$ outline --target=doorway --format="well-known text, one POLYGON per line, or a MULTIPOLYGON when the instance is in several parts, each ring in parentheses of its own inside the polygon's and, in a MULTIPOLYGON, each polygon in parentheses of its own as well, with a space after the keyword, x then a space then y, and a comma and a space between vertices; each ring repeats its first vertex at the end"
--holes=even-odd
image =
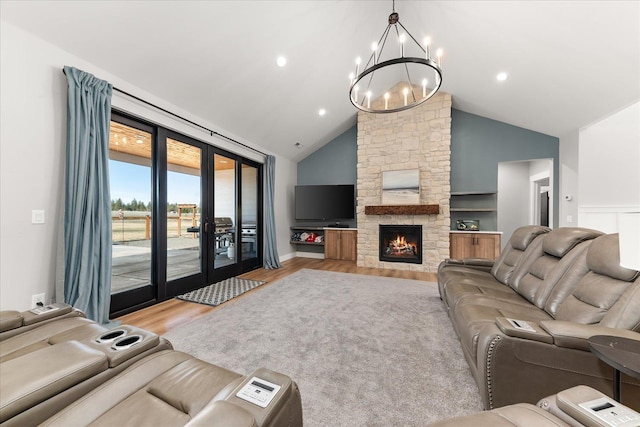
POLYGON ((168 129, 113 112, 110 133, 110 183, 113 229, 112 250, 111 316, 118 316, 262 266, 262 165, 247 159, 168 129))

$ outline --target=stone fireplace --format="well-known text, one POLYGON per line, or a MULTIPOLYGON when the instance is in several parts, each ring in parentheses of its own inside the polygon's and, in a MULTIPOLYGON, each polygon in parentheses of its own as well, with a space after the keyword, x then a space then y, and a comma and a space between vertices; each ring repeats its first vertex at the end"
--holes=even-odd
POLYGON ((451 95, 440 91, 432 99, 417 107, 401 112, 385 114, 358 113, 357 138, 358 145, 357 182, 357 221, 358 227, 357 266, 435 272, 440 262, 449 256, 450 214, 449 210, 450 184, 451 95), (420 204, 440 206, 436 213, 415 211, 410 209, 372 214, 365 213, 365 207, 370 212, 379 210, 370 208, 382 205, 382 176, 384 171, 419 169, 420 204), (408 225, 421 226, 421 244, 420 253, 423 263, 410 263, 384 259, 380 256, 379 225, 408 225))
POLYGON ((383 261, 422 264, 422 225, 380 225, 379 227, 379 259, 383 261))

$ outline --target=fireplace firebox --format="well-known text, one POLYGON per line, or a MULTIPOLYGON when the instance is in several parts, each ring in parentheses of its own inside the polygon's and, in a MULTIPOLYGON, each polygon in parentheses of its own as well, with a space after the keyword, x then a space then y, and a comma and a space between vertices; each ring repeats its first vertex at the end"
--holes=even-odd
POLYGON ((413 263, 422 264, 422 225, 379 225, 379 261, 413 263))

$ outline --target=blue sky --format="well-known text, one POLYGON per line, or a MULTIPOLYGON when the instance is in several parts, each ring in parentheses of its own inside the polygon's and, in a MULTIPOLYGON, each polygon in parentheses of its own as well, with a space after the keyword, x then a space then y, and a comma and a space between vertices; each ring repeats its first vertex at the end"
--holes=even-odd
MULTIPOLYGON (((138 201, 143 201, 146 205, 151 199, 151 171, 150 167, 137 165, 131 163, 109 160, 110 191, 112 200, 117 200, 119 197, 125 203, 131 202, 134 198, 138 201)), ((173 203, 190 204, 195 203, 200 205, 200 177, 174 172, 168 172, 167 196, 169 203, 173 203)))

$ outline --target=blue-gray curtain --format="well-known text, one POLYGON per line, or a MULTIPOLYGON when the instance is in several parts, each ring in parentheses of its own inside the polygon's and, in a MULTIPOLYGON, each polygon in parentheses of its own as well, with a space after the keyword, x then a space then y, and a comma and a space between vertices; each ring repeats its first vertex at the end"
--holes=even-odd
POLYGON ((275 222, 274 205, 275 171, 275 157, 269 154, 266 158, 265 197, 265 238, 264 269, 271 269, 280 268, 279 258, 277 248, 277 243, 275 222))
POLYGON ((64 301, 84 311, 88 318, 100 323, 108 322, 110 298, 112 258, 111 239, 111 208, 108 169, 108 154, 112 85, 76 68, 64 66, 68 84, 65 193, 64 230, 64 301))

